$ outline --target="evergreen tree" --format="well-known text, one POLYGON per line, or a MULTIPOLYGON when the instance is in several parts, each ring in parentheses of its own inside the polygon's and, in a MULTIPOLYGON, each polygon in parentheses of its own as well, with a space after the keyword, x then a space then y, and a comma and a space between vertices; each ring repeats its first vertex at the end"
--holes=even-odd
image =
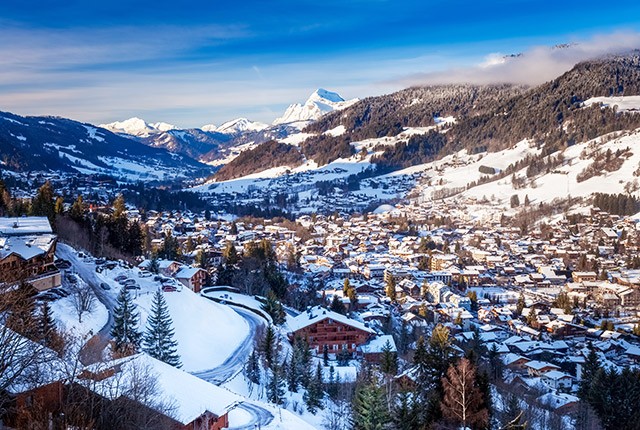
POLYGON ((382 355, 380 363, 380 368, 382 372, 388 375, 396 375, 398 368, 397 355, 392 349, 390 341, 387 341, 382 349, 382 355))
POLYGON ((158 256, 155 252, 151 257, 147 266, 147 270, 152 273, 157 274, 159 273, 160 269, 158 256))
POLYGON ((286 320, 286 314, 283 307, 281 303, 273 292, 269 291, 267 295, 265 303, 261 304, 261 309, 265 311, 272 319, 273 323, 276 325, 282 325, 286 320))
POLYGON ((56 325, 49 302, 44 301, 40 308, 40 313, 38 319, 38 337, 44 345, 51 347, 56 345, 60 339, 57 330, 56 325))
POLYGON ((283 372, 283 367, 277 363, 277 359, 274 359, 271 366, 269 368, 266 392, 268 401, 277 405, 281 405, 284 403, 285 389, 285 378, 283 372))
POLYGON ((35 216, 46 216, 53 225, 55 217, 55 213, 54 192, 53 187, 49 181, 47 181, 38 189, 37 193, 32 202, 31 214, 35 216))
POLYGON ((386 428, 390 420, 386 403, 384 390, 373 381, 358 388, 353 403, 353 413, 352 422, 354 430, 382 430, 386 428))
POLYGON ((252 351, 245 366, 245 373, 248 379, 254 384, 260 384, 260 379, 261 381, 260 374, 261 374, 260 369, 260 365, 258 357, 254 350, 252 351))
POLYGON ((272 325, 269 325, 266 330, 264 337, 261 344, 261 352, 263 356, 266 363, 266 368, 271 368, 275 360, 274 359, 277 353, 276 348, 276 336, 275 331, 272 325))
POLYGON ((175 367, 181 367, 180 358, 177 352, 177 343, 174 338, 174 331, 172 327, 172 322, 165 299, 162 293, 158 289, 153 296, 151 312, 148 318, 146 331, 143 338, 143 350, 151 356, 175 367))
POLYGON ((177 239, 170 232, 166 232, 163 243, 158 253, 159 257, 169 260, 178 260, 181 254, 180 245, 177 239))
POLYGON ((578 392, 578 396, 583 400, 589 402, 589 396, 595 375, 601 368, 600 362, 598 356, 594 347, 589 343, 588 347, 589 351, 582 369, 581 379, 578 392))
POLYGON ((324 344, 323 347, 323 362, 324 366, 328 366, 329 364, 329 349, 327 344, 324 344))
POLYGON ((342 301, 338 295, 333 295, 332 301, 330 306, 330 310, 334 312, 342 314, 346 314, 346 309, 342 301))
POLYGON ((323 400, 324 394, 323 389, 322 372, 321 368, 320 363, 318 363, 315 375, 312 379, 307 390, 303 395, 303 399, 306 405, 307 409, 310 413, 315 414, 318 409, 324 409, 323 400))
POLYGON ((524 295, 521 293, 519 296, 516 307, 516 315, 519 316, 521 315, 523 310, 525 306, 525 302, 524 295))
POLYGON ((117 298, 117 302, 113 312, 114 324, 111 332, 111 336, 114 340, 114 347, 115 351, 123 355, 127 355, 135 353, 139 348, 142 334, 138 331, 139 316, 128 290, 123 287, 120 292, 117 298))
POLYGON ((523 418, 523 412, 518 397, 514 395, 510 395, 507 401, 506 407, 503 414, 503 424, 500 430, 524 430, 527 428, 527 424, 523 418))
POLYGON ((416 402, 416 398, 409 390, 401 390, 398 394, 392 411, 391 418, 395 430, 414 430, 420 428, 420 405, 416 402))

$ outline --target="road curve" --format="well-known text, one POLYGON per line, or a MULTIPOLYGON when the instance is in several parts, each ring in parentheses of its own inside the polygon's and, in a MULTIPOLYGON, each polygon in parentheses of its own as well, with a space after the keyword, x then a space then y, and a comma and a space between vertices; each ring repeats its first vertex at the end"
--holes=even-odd
POLYGON ((220 385, 226 382, 242 371, 244 365, 247 361, 249 356, 253 350, 255 336, 259 327, 264 326, 264 321, 257 315, 249 311, 235 307, 232 307, 234 311, 244 318, 249 326, 249 334, 240 346, 219 366, 215 368, 202 371, 194 372, 192 374, 216 385, 220 385))
POLYGON ((250 422, 238 427, 229 427, 228 430, 254 430, 260 428, 266 427, 272 422, 274 418, 273 414, 267 410, 256 405, 251 403, 243 402, 238 405, 237 407, 251 414, 252 418, 250 422))
MULTIPOLYGON (((241 345, 218 367, 211 369, 192 373, 193 375, 212 383, 220 385, 231 379, 243 370, 244 365, 247 361, 249 356, 253 350, 255 337, 259 327, 264 326, 265 321, 255 313, 238 307, 230 306, 233 310, 246 320, 249 326, 249 334, 241 345)), ((239 427, 230 427, 229 430, 253 430, 267 426, 273 421, 274 417, 271 412, 255 404, 247 402, 241 402, 237 407, 251 414, 251 421, 239 427)))

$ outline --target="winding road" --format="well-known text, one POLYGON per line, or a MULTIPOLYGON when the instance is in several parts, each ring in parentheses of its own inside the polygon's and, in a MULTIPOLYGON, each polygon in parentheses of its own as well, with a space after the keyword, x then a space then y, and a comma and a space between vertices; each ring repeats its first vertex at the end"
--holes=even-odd
MULTIPOLYGON (((109 315, 107 323, 85 345, 80 353, 82 363, 88 365, 100 361, 102 357, 102 352, 108 344, 113 323, 113 310, 116 304, 116 297, 100 287, 101 281, 96 274, 94 265, 83 261, 72 248, 65 244, 59 243, 56 253, 58 257, 70 261, 72 265, 71 271, 76 273, 85 283, 91 287, 98 300, 107 308, 109 315)), ((232 306, 230 307, 246 320, 249 326, 249 334, 242 344, 218 367, 193 373, 193 375, 216 385, 224 384, 243 370, 244 365, 252 351, 256 334, 259 328, 265 324, 264 320, 256 314, 247 310, 232 306)), ((253 430, 257 428, 265 428, 275 419, 271 412, 253 403, 247 401, 239 403, 236 407, 245 411, 251 416, 251 420, 240 427, 230 427, 229 430, 253 430)))
POLYGON ((215 368, 203 371, 193 372, 192 374, 216 385, 220 385, 228 381, 241 372, 249 356, 253 350, 254 340, 259 327, 264 326, 264 321, 257 315, 249 311, 240 308, 232 307, 233 310, 245 319, 249 326, 249 334, 243 343, 219 366, 215 368))
MULTIPOLYGON (((242 371, 247 360, 253 349, 255 338, 258 328, 264 325, 264 320, 254 313, 250 311, 237 307, 231 306, 232 309, 246 320, 249 326, 249 334, 243 343, 218 367, 211 369, 192 373, 193 375, 216 385, 220 385, 228 381, 242 371)), ((255 404, 247 402, 242 402, 236 407, 249 413, 252 416, 250 422, 238 427, 229 427, 229 430, 252 430, 265 427, 273 421, 274 417, 272 413, 265 409, 255 404)))

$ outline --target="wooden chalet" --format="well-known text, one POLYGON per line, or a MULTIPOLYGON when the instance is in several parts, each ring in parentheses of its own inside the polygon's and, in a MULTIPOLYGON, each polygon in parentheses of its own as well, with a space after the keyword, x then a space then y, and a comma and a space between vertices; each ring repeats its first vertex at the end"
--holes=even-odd
POLYGON ((305 311, 289 322, 289 337, 292 342, 296 337, 306 339, 311 349, 322 355, 325 344, 330 354, 336 354, 344 350, 352 354, 356 352, 358 347, 366 342, 375 335, 375 331, 358 321, 349 318, 343 315, 318 306, 305 311))

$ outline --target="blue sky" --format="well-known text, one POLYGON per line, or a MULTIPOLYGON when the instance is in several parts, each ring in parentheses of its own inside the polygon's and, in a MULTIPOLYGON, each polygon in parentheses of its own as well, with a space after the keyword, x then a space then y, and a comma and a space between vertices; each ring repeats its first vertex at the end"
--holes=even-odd
POLYGON ((289 103, 303 102, 314 89, 322 87, 339 92, 347 99, 391 92, 408 85, 463 80, 483 82, 494 79, 531 83, 564 70, 577 60, 611 50, 640 46, 640 2, 624 1, 616 3, 566 0, 561 2, 515 0, 511 1, 410 1, 390 0, 258 1, 159 1, 9 0, 0 3, 0 109, 23 114, 54 114, 94 123, 109 122, 137 115, 151 122, 164 121, 187 127, 221 122, 240 116, 268 122, 279 116, 289 103), (532 73, 532 64, 524 62, 508 66, 493 64, 503 54, 523 52, 543 70, 532 73), (576 41, 580 47, 559 55, 543 47, 576 41))

